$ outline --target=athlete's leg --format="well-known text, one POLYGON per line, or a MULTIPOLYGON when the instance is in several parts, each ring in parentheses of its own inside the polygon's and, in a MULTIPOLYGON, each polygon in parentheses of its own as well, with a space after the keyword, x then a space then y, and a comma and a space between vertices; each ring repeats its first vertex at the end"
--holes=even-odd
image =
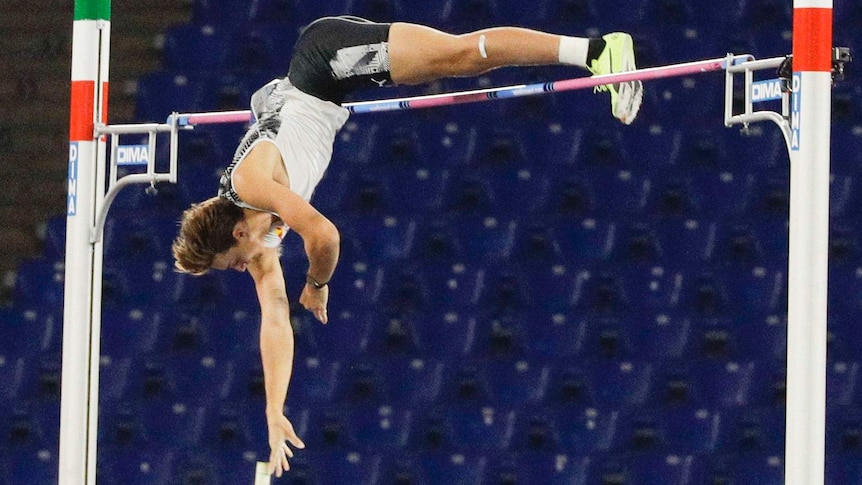
MULTIPOLYGON (((499 27, 458 35, 448 34, 423 25, 396 23, 391 26, 389 36, 389 48, 392 82, 403 84, 417 84, 445 77, 473 76, 495 68, 517 65, 543 65, 560 63, 561 36, 522 28, 510 27, 499 27)), ((573 38, 569 37, 578 59, 569 62, 586 68, 586 62, 589 39, 573 38)))
MULTIPOLYGON (((629 34, 617 33, 605 35, 601 40, 563 36, 516 27, 499 27, 458 35, 451 35, 425 26, 396 22, 389 30, 390 79, 397 84, 417 84, 445 77, 473 76, 499 67, 519 65, 569 64, 586 68, 594 74, 607 74, 635 69, 634 51, 629 34)), ((631 123, 636 117, 642 98, 642 88, 640 80, 626 83, 603 86, 602 89, 610 92, 612 113, 626 124, 631 123)))

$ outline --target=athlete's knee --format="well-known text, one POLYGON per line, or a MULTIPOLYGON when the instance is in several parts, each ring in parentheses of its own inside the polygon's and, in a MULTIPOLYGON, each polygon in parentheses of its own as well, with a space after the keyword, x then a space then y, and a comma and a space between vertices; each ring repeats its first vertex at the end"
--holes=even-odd
POLYGON ((447 58, 442 61, 450 70, 449 75, 458 76, 466 76, 479 74, 487 70, 487 52, 484 47, 483 42, 484 39, 479 35, 471 33, 453 37, 446 49, 447 58))

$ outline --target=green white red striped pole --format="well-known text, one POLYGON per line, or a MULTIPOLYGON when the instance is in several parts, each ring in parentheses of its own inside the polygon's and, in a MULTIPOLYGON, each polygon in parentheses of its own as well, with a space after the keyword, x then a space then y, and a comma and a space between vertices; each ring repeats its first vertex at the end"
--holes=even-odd
POLYGON ((75 0, 72 55, 67 210, 63 345, 60 423, 59 485, 96 485, 96 436, 98 409, 98 379, 102 259, 101 244, 90 244, 90 231, 94 224, 96 201, 104 195, 104 162, 105 144, 94 137, 94 123, 107 121, 108 69, 110 34, 110 0, 75 0))
POLYGON ((832 62, 832 0, 795 0, 793 26, 793 92, 791 102, 791 142, 788 307, 788 330, 786 418, 785 483, 789 485, 820 485, 824 484, 825 466, 827 295, 829 213, 830 141, 832 62))

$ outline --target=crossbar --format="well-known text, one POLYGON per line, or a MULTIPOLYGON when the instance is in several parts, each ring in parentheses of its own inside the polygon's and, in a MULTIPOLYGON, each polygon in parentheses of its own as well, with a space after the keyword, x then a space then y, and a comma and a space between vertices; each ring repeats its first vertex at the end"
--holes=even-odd
MULTIPOLYGON (((691 62, 647 68, 624 72, 538 83, 517 85, 458 92, 379 100, 343 103, 343 107, 356 114, 434 107, 542 94, 550 92, 557 92, 592 88, 603 85, 681 76, 721 70, 755 61, 752 55, 744 54, 691 62)), ((242 123, 249 122, 253 116, 250 110, 177 114, 169 116, 169 124, 172 117, 176 116, 178 125, 183 126, 225 123, 242 123)))

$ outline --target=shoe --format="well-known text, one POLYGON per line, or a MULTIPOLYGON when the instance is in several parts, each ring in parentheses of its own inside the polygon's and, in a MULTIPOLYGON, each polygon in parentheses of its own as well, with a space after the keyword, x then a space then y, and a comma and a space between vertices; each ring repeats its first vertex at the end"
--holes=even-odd
MULTIPOLYGON (((591 62, 587 69, 594 75, 602 75, 635 70, 636 66, 631 35, 625 33, 615 32, 603 36, 606 45, 598 57, 591 62)), ((636 117, 643 98, 643 87, 641 81, 633 81, 624 83, 610 84, 596 87, 594 91, 609 91, 611 96, 611 106, 613 115, 625 124, 631 124, 636 117)))

